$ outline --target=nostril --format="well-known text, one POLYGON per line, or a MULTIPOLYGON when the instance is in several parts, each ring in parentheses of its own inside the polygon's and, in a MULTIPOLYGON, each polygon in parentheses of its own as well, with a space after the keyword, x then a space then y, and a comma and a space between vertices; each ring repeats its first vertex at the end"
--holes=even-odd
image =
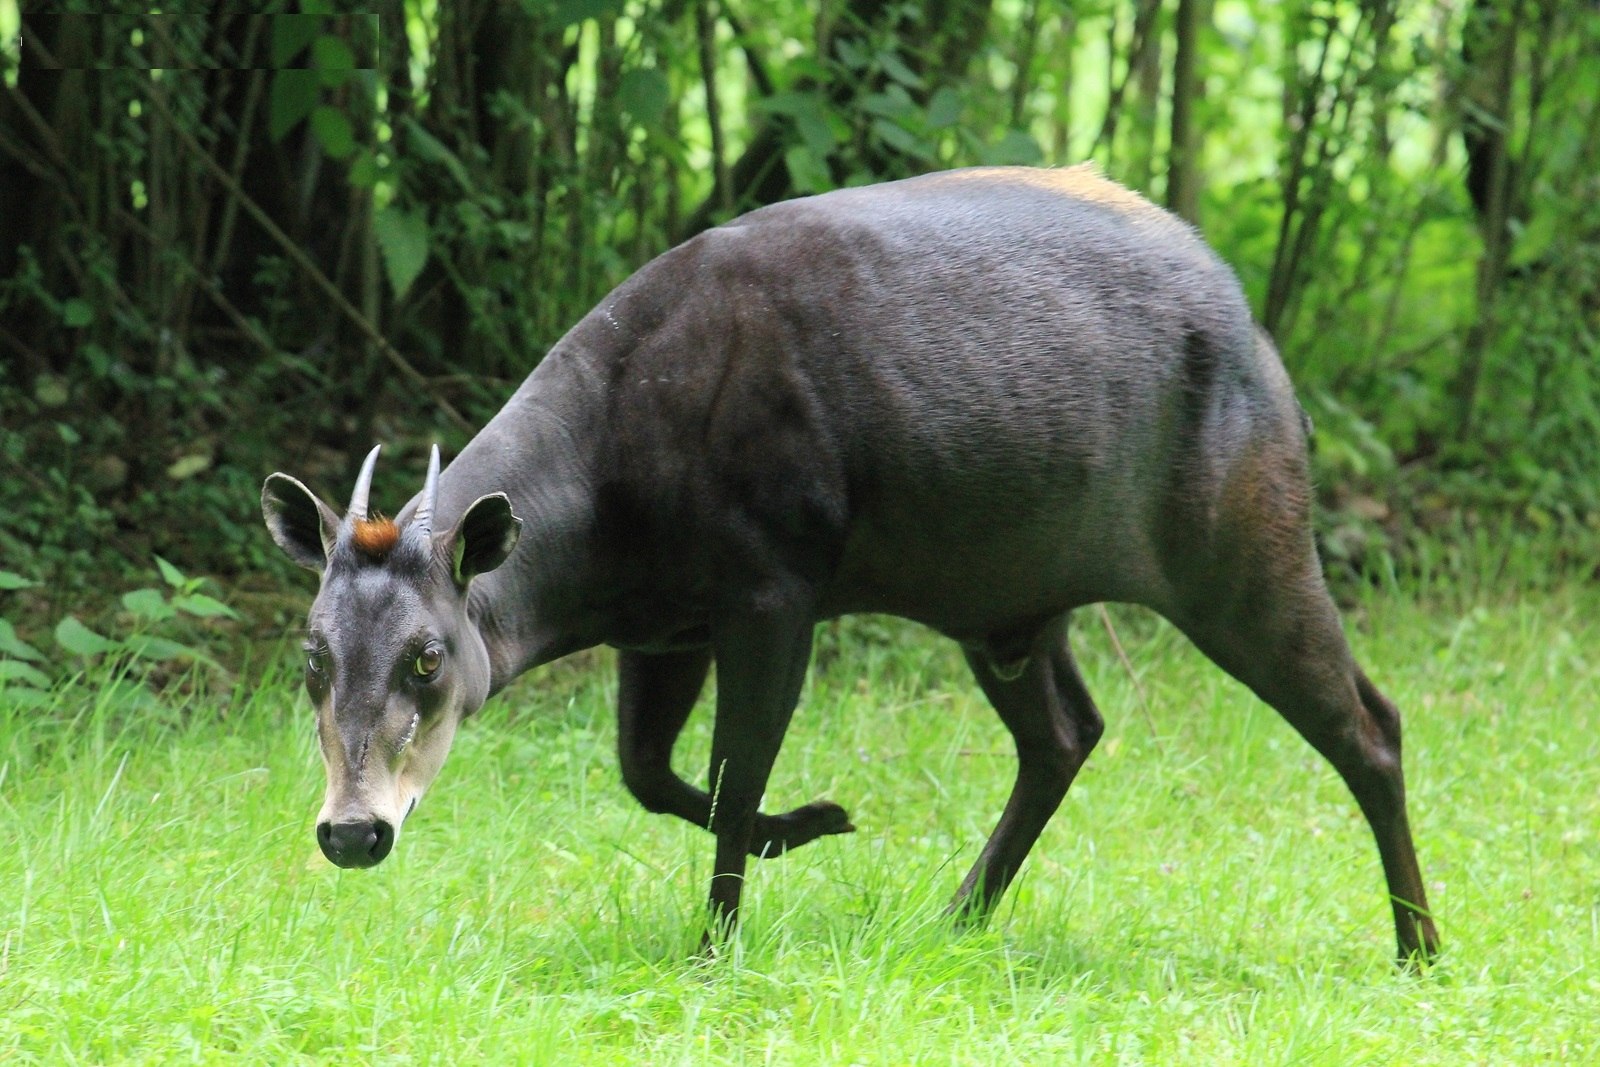
POLYGON ((331 847, 332 834, 332 826, 330 822, 320 822, 316 828, 316 834, 319 844, 325 852, 331 847))
POLYGON ((392 848, 395 836, 391 824, 383 820, 377 820, 372 826, 373 839, 369 852, 375 863, 385 858, 392 848))

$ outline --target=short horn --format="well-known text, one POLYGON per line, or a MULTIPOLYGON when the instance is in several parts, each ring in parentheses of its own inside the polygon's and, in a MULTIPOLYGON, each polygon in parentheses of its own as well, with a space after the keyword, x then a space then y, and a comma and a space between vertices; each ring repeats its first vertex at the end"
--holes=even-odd
POLYGON ((357 521, 364 521, 368 519, 368 513, 370 489, 376 461, 381 447, 379 443, 368 453, 361 468, 348 509, 348 514, 357 521))
POLYGON ((432 530, 431 525, 436 503, 438 478, 440 466, 440 454, 438 446, 434 444, 431 449, 429 464, 420 502, 410 524, 411 528, 426 536, 431 536, 432 530))

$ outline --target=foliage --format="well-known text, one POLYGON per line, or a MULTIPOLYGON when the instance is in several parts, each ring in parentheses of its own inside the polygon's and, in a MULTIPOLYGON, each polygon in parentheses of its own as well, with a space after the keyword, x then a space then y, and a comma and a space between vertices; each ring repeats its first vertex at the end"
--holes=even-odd
MULTIPOLYGON (((122 594, 112 621, 119 632, 101 633, 70 613, 61 615, 52 632, 58 651, 53 660, 20 636, 14 623, 0 614, 0 701, 31 709, 52 703, 51 688, 68 678, 91 676, 121 684, 161 686, 172 682, 174 664, 181 672, 196 665, 222 674, 222 666, 205 651, 204 644, 217 642, 213 626, 224 620, 237 622, 240 616, 227 604, 203 591, 209 583, 204 579, 187 577, 166 559, 154 557, 163 585, 137 588, 122 594)), ((0 592, 36 589, 39 585, 13 572, 0 570, 0 592)))
MULTIPOLYGON (((840 655, 815 674, 770 789, 778 807, 826 795, 847 805, 859 829, 754 867, 744 927, 733 949, 712 963, 690 959, 712 843, 703 832, 639 809, 617 780, 610 671, 557 664, 500 697, 462 730, 449 763, 382 867, 338 872, 318 855, 311 824, 322 787, 308 711, 288 650, 233 682, 174 697, 168 714, 126 714, 127 689, 96 678, 52 691, 58 714, 39 715, 0 699, 0 984, 0 1057, 26 1062, 413 1062, 745 1064, 1068 1063, 1415 1064, 1593 1062, 1600 995, 1595 889, 1600 880, 1597 704, 1571 697, 1597 683, 1594 589, 1574 585, 1541 602, 1505 597, 1423 609, 1387 596, 1364 606, 1353 642, 1370 673, 1404 708, 1411 817, 1446 949, 1441 963, 1423 978, 1394 973, 1389 912, 1370 835, 1336 776, 1283 722, 1149 615, 1119 616, 1154 725, 1134 711, 1140 694, 1092 621, 1075 635, 1086 682, 1106 712, 1108 730, 988 930, 953 933, 940 911, 1003 804, 1015 764, 1010 742, 951 646, 888 620, 846 620, 840 655)), ((710 731, 703 708, 691 723, 678 766, 704 769, 710 731)))
POLYGON ((1600 334, 1600 116, 1596 116, 1600 13, 1592 4, 1478 0, 1459 5, 1251 0, 833 0, 818 6, 735 0, 454 0, 273 0, 248 13, 212 0, 189 0, 156 18, 128 0, 28 5, 0 0, 0 25, 19 25, 22 41, 0 49, 0 202, 32 205, 0 218, 0 554, 65 603, 120 584, 104 580, 158 551, 191 571, 282 581, 286 564, 265 546, 253 504, 262 475, 281 467, 342 488, 370 440, 391 442, 396 484, 413 484, 430 439, 457 448, 569 325, 648 257, 738 211, 785 197, 957 165, 1096 161, 1115 177, 1187 212, 1239 272, 1319 425, 1318 477, 1333 528, 1366 531, 1337 563, 1414 565, 1409 528, 1445 531, 1459 514, 1514 515, 1519 530, 1590 529, 1600 508, 1600 378, 1591 372, 1600 334))

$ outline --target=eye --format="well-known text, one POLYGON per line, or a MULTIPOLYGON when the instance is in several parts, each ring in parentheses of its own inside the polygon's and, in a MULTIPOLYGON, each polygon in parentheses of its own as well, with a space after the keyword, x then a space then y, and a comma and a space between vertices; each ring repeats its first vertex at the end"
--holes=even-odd
POLYGON ((326 657, 328 653, 327 645, 317 642, 309 642, 302 647, 306 655, 306 668, 309 673, 320 677, 324 673, 326 657))
POLYGON ((413 669, 416 676, 423 679, 428 679, 434 676, 442 666, 443 652, 437 645, 428 645, 420 652, 414 662, 413 669))

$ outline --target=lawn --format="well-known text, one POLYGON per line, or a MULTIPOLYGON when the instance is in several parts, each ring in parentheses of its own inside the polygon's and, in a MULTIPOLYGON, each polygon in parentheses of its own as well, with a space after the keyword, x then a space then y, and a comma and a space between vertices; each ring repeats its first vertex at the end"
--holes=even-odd
MULTIPOLYGON (((1600 595, 1579 586, 1523 599, 1491 595, 1466 608, 1419 607, 1400 594, 1375 594, 1346 617, 1359 657, 1404 711, 1412 820, 1446 954, 1425 977, 1398 974, 1376 850, 1344 786, 1282 721, 1155 619, 1133 610, 1114 613, 1148 710, 1092 610, 1080 613, 1075 638, 1085 675, 1107 716, 1108 732, 989 928, 957 934, 939 916, 1002 806, 1015 766, 1008 739, 948 644, 893 620, 859 619, 824 628, 811 681, 770 787, 770 809, 827 796, 845 805, 859 830, 755 867, 739 938, 715 961, 692 958, 711 853, 709 836, 635 806, 615 770, 611 659, 603 651, 535 672, 462 730, 449 763, 387 862, 372 871, 338 871, 320 858, 310 830, 322 788, 309 711, 286 649, 263 650, 235 684, 141 702, 138 691, 97 676, 58 690, 54 709, 21 711, 0 699, 0 1061, 21 1063, 342 1062, 500 1062, 542 1064, 1318 1063, 1365 1064, 1595 1062, 1600 1033, 1600 595)), ((702 778, 710 731, 703 704, 679 748, 678 765, 702 778)))

